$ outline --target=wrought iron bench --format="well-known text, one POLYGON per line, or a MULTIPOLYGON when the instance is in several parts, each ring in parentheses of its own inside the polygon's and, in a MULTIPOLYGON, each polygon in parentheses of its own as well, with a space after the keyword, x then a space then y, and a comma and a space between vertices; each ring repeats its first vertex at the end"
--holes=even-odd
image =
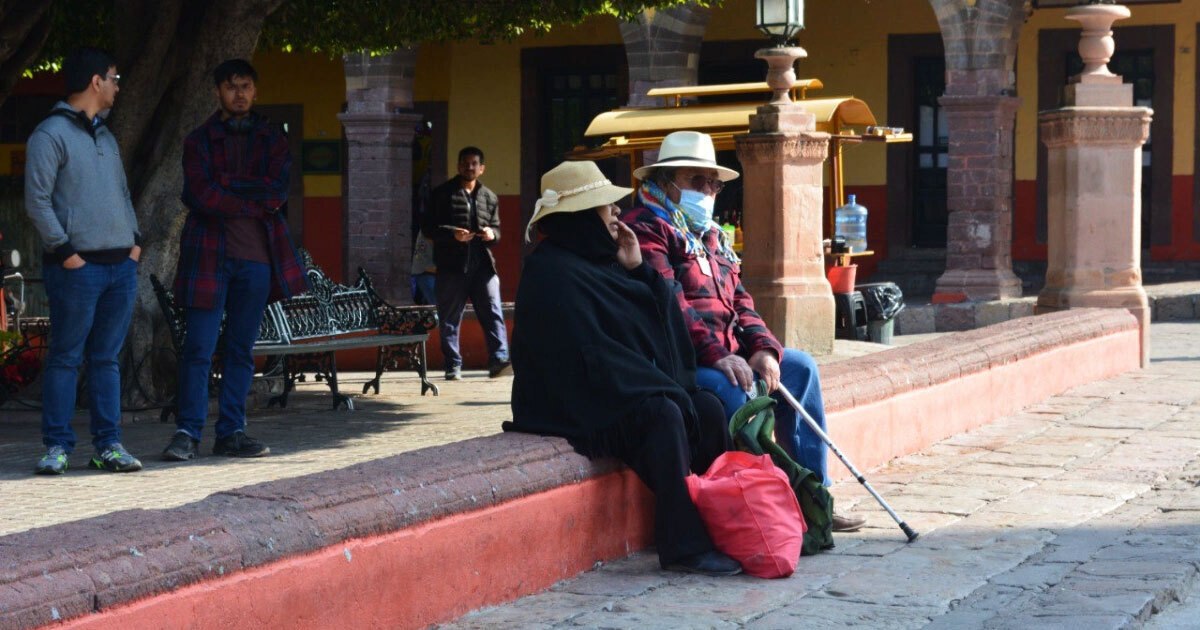
MULTIPOLYGON (((353 401, 338 390, 336 351, 377 347, 376 374, 362 388, 363 395, 373 388, 378 395, 383 372, 398 368, 402 359, 420 375, 422 396, 429 390, 438 395, 438 387, 427 379, 425 345, 431 329, 437 325, 436 311, 430 306, 395 307, 378 295, 364 269, 360 268, 358 281, 351 287, 335 283, 315 264, 306 250, 298 249, 311 287, 310 292, 267 305, 253 351, 254 356, 277 357, 263 373, 282 375, 284 382, 283 392, 269 400, 268 405, 284 407, 296 381, 305 381, 305 373, 315 373, 316 379, 326 381, 332 393, 334 410, 343 405, 353 410, 353 401)), ((176 304, 173 294, 152 274, 150 279, 160 307, 166 318, 176 355, 181 357, 186 326, 184 310, 176 304)), ((219 379, 221 345, 219 341, 209 390, 219 379)), ((165 422, 176 408, 174 404, 161 413, 165 422)))

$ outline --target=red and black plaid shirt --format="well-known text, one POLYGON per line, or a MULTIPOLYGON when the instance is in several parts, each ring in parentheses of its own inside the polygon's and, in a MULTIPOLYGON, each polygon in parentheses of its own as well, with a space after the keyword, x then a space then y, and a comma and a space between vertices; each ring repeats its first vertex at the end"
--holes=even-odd
POLYGON ((700 365, 709 366, 730 354, 737 353, 747 358, 761 350, 773 351, 777 358, 782 358, 782 347, 754 309, 753 300, 740 281, 740 266, 719 253, 717 229, 710 229, 701 239, 709 259, 712 276, 703 273, 695 255, 687 254, 685 240, 678 230, 644 207, 638 207, 619 216, 637 235, 643 259, 669 281, 674 281, 676 296, 681 306, 700 365))
POLYGON ((265 118, 253 114, 255 125, 249 133, 247 151, 240 174, 232 169, 230 156, 226 155, 226 130, 218 112, 185 138, 183 155, 184 187, 181 199, 189 211, 180 239, 180 253, 174 285, 175 298, 184 307, 213 308, 217 294, 224 288, 225 233, 224 220, 233 217, 249 217, 263 220, 266 227, 272 271, 270 301, 286 298, 306 291, 308 287, 303 267, 291 241, 285 220, 278 211, 287 199, 291 160, 286 139, 270 128, 265 118))

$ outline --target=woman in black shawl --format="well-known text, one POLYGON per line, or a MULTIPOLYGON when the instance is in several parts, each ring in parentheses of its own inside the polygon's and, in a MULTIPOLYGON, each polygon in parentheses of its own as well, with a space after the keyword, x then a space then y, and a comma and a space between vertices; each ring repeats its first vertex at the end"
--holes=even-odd
POLYGON ((717 456, 730 447, 723 408, 716 396, 696 390, 694 353, 671 287, 654 269, 643 263, 635 234, 616 218, 621 211, 613 204, 633 191, 612 185, 592 161, 563 162, 542 177, 543 194, 530 221, 547 237, 525 261, 517 297, 511 351, 514 369, 512 429, 565 437, 579 453, 592 457, 616 457, 632 468, 656 495, 656 547, 663 567, 720 576, 740 572, 740 564, 715 549, 689 496, 684 479, 691 470, 702 474, 717 456))

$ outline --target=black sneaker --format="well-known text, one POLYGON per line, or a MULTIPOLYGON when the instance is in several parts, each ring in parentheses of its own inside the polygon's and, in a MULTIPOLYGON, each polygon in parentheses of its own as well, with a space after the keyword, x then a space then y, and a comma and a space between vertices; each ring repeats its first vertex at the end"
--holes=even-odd
POLYGON ((715 550, 693 555, 676 561, 666 568, 670 570, 700 574, 710 576, 729 576, 738 574, 742 572, 742 568, 739 562, 721 552, 715 550))
POLYGON ((456 366, 451 368, 446 368, 444 376, 445 380, 450 381, 454 381, 461 380, 461 366, 456 366))
POLYGON ((115 472, 132 472, 142 470, 142 463, 133 456, 119 443, 112 443, 89 461, 88 467, 94 469, 115 472))
POLYGON ((510 360, 505 359, 503 360, 497 360, 489 361, 488 374, 490 378, 494 378, 511 373, 512 369, 512 365, 510 360))
POLYGON ((213 449, 213 454, 234 457, 260 457, 268 455, 270 451, 269 447, 241 431, 237 431, 229 436, 216 439, 213 449))
POLYGON ((199 440, 193 439, 190 435, 183 431, 177 431, 166 448, 162 453, 162 459, 168 461, 185 461, 190 460, 198 456, 199 452, 199 440))
POLYGON ((52 475, 58 475, 65 474, 68 468, 68 457, 63 447, 59 446, 52 446, 48 448, 47 452, 38 462, 35 468, 35 474, 52 475))

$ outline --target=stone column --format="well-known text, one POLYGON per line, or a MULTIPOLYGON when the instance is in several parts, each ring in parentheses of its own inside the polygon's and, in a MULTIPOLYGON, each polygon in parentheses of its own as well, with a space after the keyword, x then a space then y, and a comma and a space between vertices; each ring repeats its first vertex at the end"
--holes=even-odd
POLYGON ((938 100, 946 110, 949 135, 949 154, 947 195, 948 217, 946 272, 936 282, 935 302, 939 297, 947 301, 990 300, 1021 296, 1021 283, 1012 270, 1011 244, 1012 238, 1012 163, 1015 117, 1020 99, 1008 96, 980 96, 946 95, 938 100))
POLYGON ((744 258, 742 265, 743 282, 765 322, 784 346, 802 349, 812 354, 827 354, 833 351, 835 307, 831 288, 824 274, 822 239, 823 193, 822 182, 823 164, 828 155, 829 134, 815 131, 815 116, 805 111, 801 104, 791 102, 786 90, 796 78, 792 66, 797 56, 804 56, 803 49, 765 49, 757 54, 773 67, 767 78, 776 91, 774 100, 750 116, 750 132, 735 137, 736 151, 743 168, 744 258))
POLYGON ((1021 283, 1012 271, 1011 257, 1013 157, 1015 114, 1020 101, 1015 96, 1015 58, 1020 29, 1028 11, 1025 0, 930 0, 942 33, 946 58, 946 93, 939 102, 946 110, 949 129, 949 161, 947 175, 948 229, 946 271, 936 282, 934 301, 991 300, 1021 295, 1021 283))
POLYGON ((416 128, 423 116, 413 110, 413 77, 417 52, 415 48, 399 50, 386 55, 372 56, 365 52, 344 55, 347 101, 347 112, 340 114, 348 147, 347 182, 344 203, 344 279, 350 284, 356 280, 359 266, 367 271, 376 290, 394 303, 411 303, 410 272, 412 249, 412 149, 416 128))
POLYGON ((711 9, 693 4, 687 4, 665 9, 645 9, 635 19, 619 24, 626 51, 629 71, 629 106, 660 106, 663 100, 646 97, 646 92, 652 88, 696 85, 701 42, 711 15, 711 9))
POLYGON ((1108 71, 1106 64, 1114 49, 1110 28, 1114 20, 1129 17, 1129 9, 1119 5, 1090 5, 1071 8, 1065 16, 1085 23, 1080 49, 1086 70, 1066 88, 1066 107, 1039 114, 1042 137, 1048 148, 1048 264, 1045 287, 1038 296, 1035 312, 1042 313, 1076 307, 1126 308, 1138 319, 1141 332, 1142 366, 1148 365, 1150 312, 1140 273, 1142 144, 1148 139, 1152 110, 1133 106, 1132 87, 1108 71))

